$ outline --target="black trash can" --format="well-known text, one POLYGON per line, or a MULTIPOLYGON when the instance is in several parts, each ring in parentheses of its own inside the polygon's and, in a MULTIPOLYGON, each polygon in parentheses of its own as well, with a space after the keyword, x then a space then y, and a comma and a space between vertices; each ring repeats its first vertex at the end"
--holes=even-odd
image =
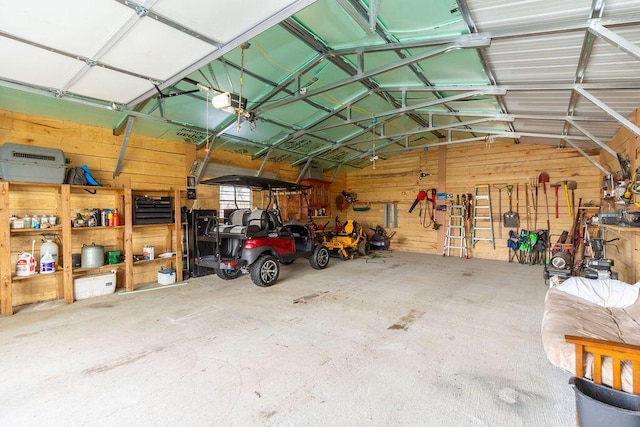
POLYGON ((576 406, 578 417, 580 427, 601 427, 605 426, 628 427, 635 426, 640 427, 640 396, 612 389, 608 387, 596 384, 591 381, 575 377, 572 377, 569 381, 573 388, 576 394, 576 406))

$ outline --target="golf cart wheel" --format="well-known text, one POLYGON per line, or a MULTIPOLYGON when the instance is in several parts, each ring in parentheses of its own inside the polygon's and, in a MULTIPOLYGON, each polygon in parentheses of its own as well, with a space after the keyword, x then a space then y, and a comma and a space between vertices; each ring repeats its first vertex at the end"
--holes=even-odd
POLYGON ((250 273, 253 283, 261 287, 268 287, 273 285, 277 281, 279 274, 280 266, 277 260, 273 255, 263 254, 250 266, 250 273))
POLYGON ((369 253, 369 245, 368 241, 364 240, 361 240, 358 244, 358 253, 363 256, 367 256, 369 253))
POLYGON ((328 249, 323 245, 317 245, 314 249, 312 254, 309 260, 311 267, 318 270, 326 268, 329 262, 330 255, 328 249))
POLYGON ((230 280, 235 279, 241 275, 241 270, 239 269, 225 270, 227 269, 215 269, 215 272, 218 277, 224 280, 230 280))

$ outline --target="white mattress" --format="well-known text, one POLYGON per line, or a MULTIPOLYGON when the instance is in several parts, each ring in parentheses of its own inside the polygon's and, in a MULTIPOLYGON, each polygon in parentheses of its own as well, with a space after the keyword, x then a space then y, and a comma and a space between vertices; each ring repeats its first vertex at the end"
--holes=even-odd
MULTIPOLYGON (((564 335, 575 335, 636 345, 640 345, 640 299, 630 306, 625 308, 606 308, 582 298, 563 292, 553 287, 547 293, 545 300, 545 308, 541 330, 542 342, 548 358, 552 364, 575 374, 575 358, 574 345, 565 342, 564 335)), ((632 392, 630 365, 623 364, 623 370, 622 387, 624 391, 632 392)), ((611 360, 603 360, 603 383, 611 386, 611 360)), ((592 368, 592 358, 588 357, 585 371, 587 377, 591 378, 592 368)))

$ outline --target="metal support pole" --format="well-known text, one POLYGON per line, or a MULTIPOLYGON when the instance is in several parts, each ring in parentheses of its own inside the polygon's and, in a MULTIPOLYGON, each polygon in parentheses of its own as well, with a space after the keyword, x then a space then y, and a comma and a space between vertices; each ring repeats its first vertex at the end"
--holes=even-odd
POLYGON ((134 121, 134 116, 129 116, 127 120, 123 141, 120 150, 119 156, 113 174, 113 178, 116 178, 120 174, 126 150, 130 137, 134 121))

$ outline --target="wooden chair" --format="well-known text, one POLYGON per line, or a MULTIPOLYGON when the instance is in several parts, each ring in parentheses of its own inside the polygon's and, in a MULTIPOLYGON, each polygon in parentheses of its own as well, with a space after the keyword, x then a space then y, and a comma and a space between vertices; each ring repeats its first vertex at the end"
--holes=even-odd
POLYGON ((610 357, 612 361, 612 384, 607 384, 616 390, 622 390, 622 361, 630 361, 632 369, 632 386, 633 394, 640 395, 640 346, 596 339, 578 336, 565 335, 566 342, 575 344, 575 376, 583 379, 585 370, 585 358, 588 353, 593 354, 593 381, 595 384, 602 385, 602 365, 603 357, 610 357))

